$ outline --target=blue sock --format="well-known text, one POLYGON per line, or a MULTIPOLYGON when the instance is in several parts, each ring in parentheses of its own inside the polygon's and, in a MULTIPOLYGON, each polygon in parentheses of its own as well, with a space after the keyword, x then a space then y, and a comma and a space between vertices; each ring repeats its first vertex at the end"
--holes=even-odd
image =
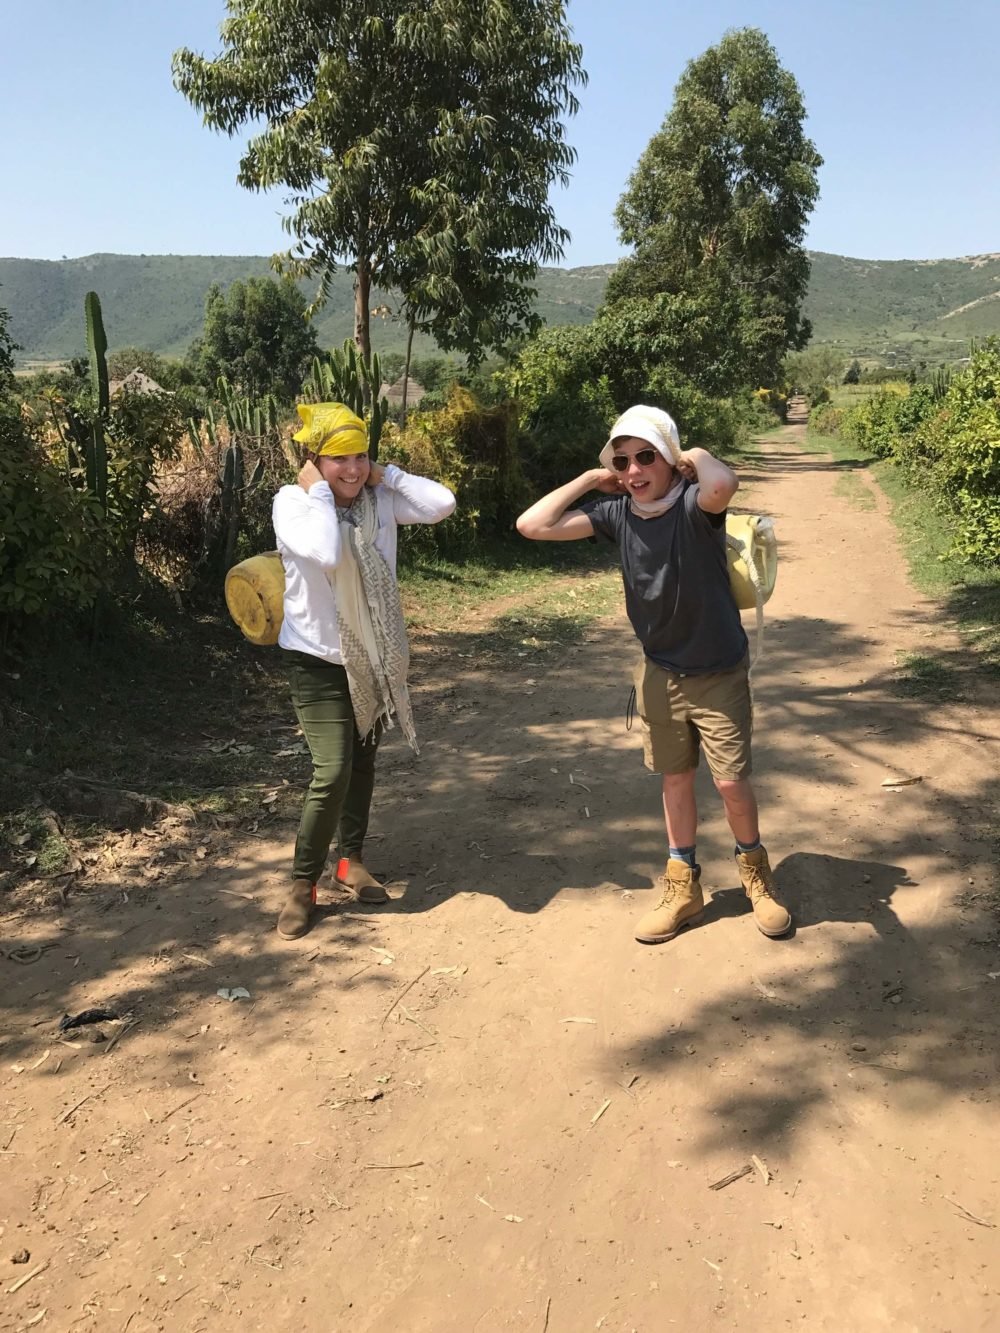
POLYGON ((685 862, 693 870, 696 866, 696 860, 695 858, 696 848, 695 844, 688 847, 669 847, 669 858, 685 862))
POLYGON ((762 843, 759 835, 752 843, 742 843, 737 839, 735 849, 737 854, 747 854, 761 849, 762 843))

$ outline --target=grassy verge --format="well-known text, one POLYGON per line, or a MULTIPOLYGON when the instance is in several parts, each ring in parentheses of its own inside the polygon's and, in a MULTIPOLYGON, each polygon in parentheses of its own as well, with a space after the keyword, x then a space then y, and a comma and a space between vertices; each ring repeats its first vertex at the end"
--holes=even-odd
POLYGON ((441 629, 454 626, 457 617, 478 611, 487 604, 507 599, 526 602, 545 598, 561 583, 577 583, 577 595, 585 595, 594 575, 604 575, 614 567, 609 547, 590 542, 552 543, 531 543, 518 539, 481 546, 467 555, 450 558, 436 554, 410 554, 400 568, 401 592, 408 623, 415 629, 441 629))
POLYGON ((859 479, 851 475, 852 470, 867 469, 889 499, 893 521, 897 527, 913 581, 921 591, 941 601, 943 612, 954 621, 966 649, 964 662, 942 656, 911 655, 901 659, 900 688, 909 693, 942 700, 962 695, 960 679, 971 666, 994 675, 1000 674, 1000 569, 988 569, 967 563, 953 553, 953 533, 946 516, 935 507, 932 494, 911 486, 902 470, 890 461, 874 459, 849 441, 809 431, 804 446, 812 452, 829 454, 846 471, 837 484, 860 485, 859 479))

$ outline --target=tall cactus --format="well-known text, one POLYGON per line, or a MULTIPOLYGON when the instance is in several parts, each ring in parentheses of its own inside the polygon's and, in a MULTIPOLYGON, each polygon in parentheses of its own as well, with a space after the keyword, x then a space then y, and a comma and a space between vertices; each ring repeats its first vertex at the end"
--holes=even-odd
POLYGON ((266 462, 261 451, 252 472, 247 479, 244 451, 246 447, 260 451, 266 434, 277 432, 278 407, 272 394, 259 401, 237 397, 228 381, 223 377, 216 383, 228 433, 228 443, 223 445, 219 438, 219 424, 210 405, 202 424, 191 418, 188 424, 188 434, 199 457, 205 458, 202 429, 207 437, 212 457, 220 461, 217 501, 206 534, 204 551, 198 563, 226 572, 233 564, 244 515, 244 502, 247 495, 258 488, 265 479, 266 462))
POLYGON ((323 357, 315 356, 306 382, 304 397, 311 402, 334 401, 341 402, 366 421, 368 432, 369 456, 373 462, 377 460, 380 438, 389 410, 388 400, 379 396, 382 379, 380 360, 376 352, 368 359, 360 355, 354 340, 347 339, 341 348, 334 349, 323 357))
POLYGON ((104 509, 107 509, 108 468, 105 430, 110 404, 107 362, 107 342, 99 298, 95 292, 87 292, 84 301, 91 384, 94 407, 94 413, 85 444, 86 485, 104 509))

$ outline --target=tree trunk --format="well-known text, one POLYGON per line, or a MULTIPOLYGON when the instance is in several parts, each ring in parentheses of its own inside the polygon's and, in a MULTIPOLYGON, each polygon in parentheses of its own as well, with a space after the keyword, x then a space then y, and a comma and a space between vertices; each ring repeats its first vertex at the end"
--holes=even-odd
POLYGON ((414 334, 415 322, 411 316, 409 323, 403 383, 403 391, 401 407, 401 424, 405 425, 407 411, 408 385, 410 370, 412 343, 414 334))
POLYGON ((371 274, 370 262, 367 257, 359 257, 356 269, 354 288, 355 305, 354 338, 360 355, 367 361, 371 355, 370 330, 370 308, 371 274))

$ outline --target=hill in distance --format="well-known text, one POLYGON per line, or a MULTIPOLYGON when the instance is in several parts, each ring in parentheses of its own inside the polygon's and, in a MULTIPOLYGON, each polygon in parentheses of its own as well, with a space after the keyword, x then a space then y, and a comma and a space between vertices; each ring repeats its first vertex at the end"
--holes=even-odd
MULTIPOLYGON (((59 361, 82 352, 84 346, 83 297, 91 289, 100 294, 110 346, 142 346, 168 356, 181 356, 202 328, 205 294, 210 285, 272 273, 268 258, 259 256, 96 255, 57 261, 0 258, 0 304, 10 312, 12 337, 21 345, 20 363, 59 361)), ((965 356, 969 339, 1000 332, 1000 253, 944 260, 868 261, 814 251, 806 311, 813 323, 815 341, 835 343, 850 357, 944 360, 965 356)), ((538 273, 536 311, 550 325, 587 323, 594 317, 613 264, 568 269, 544 268, 538 273)), ((341 270, 334 278, 330 301, 316 317, 317 336, 322 346, 336 346, 353 332, 352 274, 341 270)), ((404 349, 405 327, 389 319, 375 318, 372 339, 380 351, 404 349)), ((424 355, 433 348, 426 338, 419 350, 424 355)), ((373 307, 385 300, 375 294, 373 307)))

